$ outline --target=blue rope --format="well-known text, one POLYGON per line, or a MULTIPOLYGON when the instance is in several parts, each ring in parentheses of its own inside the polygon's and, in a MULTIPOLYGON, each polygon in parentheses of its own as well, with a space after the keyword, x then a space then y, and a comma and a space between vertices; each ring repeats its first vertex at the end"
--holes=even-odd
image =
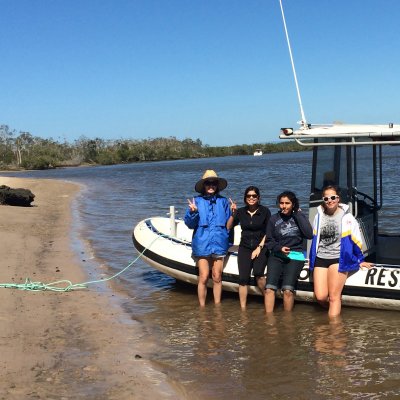
POLYGON ((134 265, 153 244, 157 240, 161 237, 166 237, 166 235, 160 235, 153 240, 150 245, 143 250, 138 256, 125 267, 120 271, 110 277, 74 284, 68 280, 61 280, 53 282, 47 284, 40 282, 33 282, 30 278, 26 278, 25 283, 18 284, 16 283, 0 283, 0 288, 6 288, 22 290, 29 291, 44 291, 67 292, 75 290, 84 289, 88 288, 89 285, 97 283, 102 283, 114 279, 125 272, 127 270, 134 265))

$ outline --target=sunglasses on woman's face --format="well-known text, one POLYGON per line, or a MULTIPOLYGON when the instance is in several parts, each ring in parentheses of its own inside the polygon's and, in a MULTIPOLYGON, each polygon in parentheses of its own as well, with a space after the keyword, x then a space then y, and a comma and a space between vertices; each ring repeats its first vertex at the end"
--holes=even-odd
POLYGON ((334 195, 330 196, 326 196, 322 198, 324 202, 328 202, 329 200, 333 201, 339 198, 339 196, 337 195, 334 195))
POLYGON ((205 182, 204 180, 204 185, 211 186, 218 186, 218 181, 206 180, 205 182))
POLYGON ((246 197, 247 199, 252 198, 258 198, 258 195, 256 194, 247 194, 246 197))

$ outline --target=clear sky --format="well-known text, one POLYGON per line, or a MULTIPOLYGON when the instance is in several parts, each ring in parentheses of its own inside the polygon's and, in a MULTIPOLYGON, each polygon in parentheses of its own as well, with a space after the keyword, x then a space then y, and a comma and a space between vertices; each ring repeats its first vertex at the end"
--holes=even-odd
MULTIPOLYGON (((18 131, 27 131, 36 136, 71 142, 83 135, 90 138, 117 139, 144 139, 154 137, 169 137, 200 139, 204 144, 223 145, 263 143, 277 140, 281 126, 296 126, 300 114, 278 0, 0 0, 0 123, 18 131)), ((336 121, 351 123, 399 123, 400 95, 400 0, 284 0, 284 6, 306 118, 309 123, 329 123, 336 121)))

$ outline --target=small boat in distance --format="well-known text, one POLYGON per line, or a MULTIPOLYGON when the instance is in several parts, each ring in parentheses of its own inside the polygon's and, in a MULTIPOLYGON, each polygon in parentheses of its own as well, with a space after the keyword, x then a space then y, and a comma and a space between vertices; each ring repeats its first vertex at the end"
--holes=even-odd
POLYGON ((262 150, 260 149, 256 149, 253 154, 255 156, 262 156, 263 154, 262 150))

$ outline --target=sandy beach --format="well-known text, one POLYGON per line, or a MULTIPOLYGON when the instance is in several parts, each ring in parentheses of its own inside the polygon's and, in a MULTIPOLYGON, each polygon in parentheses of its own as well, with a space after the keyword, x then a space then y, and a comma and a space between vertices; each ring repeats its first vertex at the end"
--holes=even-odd
MULTIPOLYGON (((112 301, 112 294, 91 288, 82 290, 66 292, 40 291, 28 291, 0 287, 0 369, 0 399, 148 399, 152 398, 175 399, 186 397, 180 387, 168 381, 167 376, 155 370, 146 355, 150 345, 140 325, 125 314, 116 301, 112 301)), ((1 240, 0 283, 24 283, 26 278, 46 283, 67 279, 75 283, 88 281, 83 262, 71 248, 72 201, 79 191, 79 185, 60 181, 11 178, 0 178, 0 185, 4 184, 13 188, 21 187, 29 189, 36 195, 31 207, 0 206, 0 234, 1 240)))

